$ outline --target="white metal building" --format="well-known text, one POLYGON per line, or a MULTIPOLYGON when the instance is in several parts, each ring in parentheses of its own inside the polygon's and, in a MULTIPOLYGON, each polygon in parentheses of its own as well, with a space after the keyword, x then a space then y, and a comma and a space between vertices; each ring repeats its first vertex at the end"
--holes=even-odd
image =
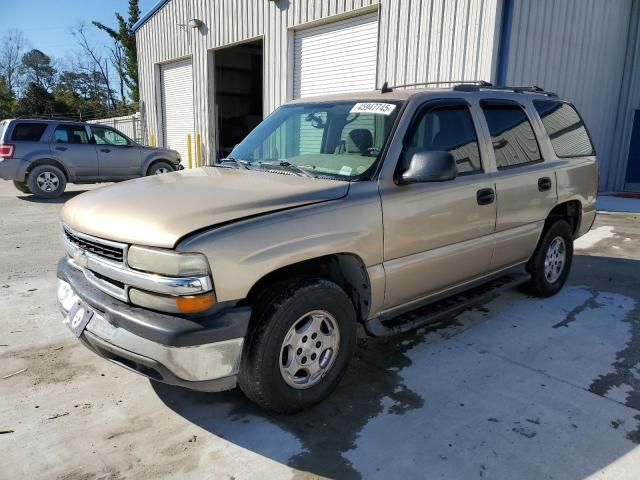
POLYGON ((640 0, 162 0, 134 26, 137 41, 142 111, 147 142, 178 149, 187 163, 188 153, 208 164, 225 154, 265 116, 287 100, 327 93, 371 90, 388 81, 391 86, 433 81, 484 79, 496 84, 539 85, 575 103, 590 129, 601 164, 601 189, 607 191, 640 191, 640 0))

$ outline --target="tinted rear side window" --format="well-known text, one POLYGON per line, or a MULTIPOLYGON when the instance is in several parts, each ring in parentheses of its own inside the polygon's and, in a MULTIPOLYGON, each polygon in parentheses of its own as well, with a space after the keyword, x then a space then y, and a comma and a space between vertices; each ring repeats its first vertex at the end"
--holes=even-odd
POLYGON ((89 142, 86 130, 83 126, 62 125, 57 127, 54 133, 54 143, 66 143, 85 144, 89 142))
POLYGON ((594 150, 592 145, 584 123, 574 108, 570 105, 565 103, 554 101, 533 101, 534 105, 542 120, 545 129, 550 138, 554 150, 557 156, 562 158, 587 156, 594 155, 594 150))
POLYGON ((43 134, 47 127, 47 124, 39 123, 17 123, 14 127, 11 138, 12 141, 27 141, 36 142, 40 140, 43 134))
POLYGON ((533 129, 523 109, 516 105, 493 105, 483 105, 483 109, 491 135, 498 170, 541 161, 542 158, 533 129))

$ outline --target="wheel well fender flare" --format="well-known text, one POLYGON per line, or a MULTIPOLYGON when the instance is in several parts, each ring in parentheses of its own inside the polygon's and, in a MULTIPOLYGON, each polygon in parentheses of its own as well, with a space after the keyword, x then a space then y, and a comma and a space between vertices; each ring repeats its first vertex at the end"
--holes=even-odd
POLYGON ((31 162, 26 171, 25 181, 28 176, 33 169, 39 166, 43 165, 47 165, 54 166, 60 169, 66 177, 65 180, 69 181, 71 177, 68 170, 65 165, 61 162, 57 160, 49 158, 43 158, 31 162))
POLYGON ((545 220, 544 230, 550 227, 551 224, 558 219, 565 219, 569 224, 572 230, 574 236, 576 236, 579 230, 582 218, 582 203, 578 200, 569 200, 553 206, 555 207, 550 210, 545 220))
POLYGON ((371 285, 365 264, 358 255, 351 253, 336 253, 310 259, 278 268, 259 279, 251 288, 245 300, 246 303, 251 305, 265 289, 277 282, 285 280, 295 275, 312 275, 319 276, 335 283, 340 286, 351 300, 359 320, 364 322, 368 317, 371 304, 371 285))

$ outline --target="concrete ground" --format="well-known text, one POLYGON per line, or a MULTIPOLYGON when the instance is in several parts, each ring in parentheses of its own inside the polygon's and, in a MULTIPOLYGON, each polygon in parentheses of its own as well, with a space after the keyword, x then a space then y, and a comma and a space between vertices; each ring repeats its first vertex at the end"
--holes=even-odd
POLYGON ((600 214, 592 231, 577 242, 577 254, 568 286, 557 296, 542 301, 511 290, 478 308, 464 312, 447 325, 385 339, 360 338, 357 356, 340 387, 325 403, 295 416, 271 415, 255 407, 238 391, 221 394, 204 394, 153 383, 93 355, 76 341, 63 325, 56 307, 55 263, 63 253, 58 239, 59 213, 63 202, 82 188, 76 187, 60 201, 45 202, 15 192, 9 182, 0 182, 0 375, 0 382, 0 432, 0 464, 0 478, 95 479, 206 478, 400 478, 580 479, 585 478, 640 479, 640 219, 636 213, 600 214))

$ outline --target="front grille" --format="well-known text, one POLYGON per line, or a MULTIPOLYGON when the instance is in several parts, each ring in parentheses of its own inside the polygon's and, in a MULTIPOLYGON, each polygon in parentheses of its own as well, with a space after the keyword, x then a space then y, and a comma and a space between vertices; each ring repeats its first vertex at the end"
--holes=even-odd
POLYGON ((90 252, 100 257, 119 262, 123 262, 124 256, 123 249, 112 245, 107 245, 96 240, 92 240, 79 236, 65 228, 64 231, 65 236, 70 243, 85 251, 90 252))

